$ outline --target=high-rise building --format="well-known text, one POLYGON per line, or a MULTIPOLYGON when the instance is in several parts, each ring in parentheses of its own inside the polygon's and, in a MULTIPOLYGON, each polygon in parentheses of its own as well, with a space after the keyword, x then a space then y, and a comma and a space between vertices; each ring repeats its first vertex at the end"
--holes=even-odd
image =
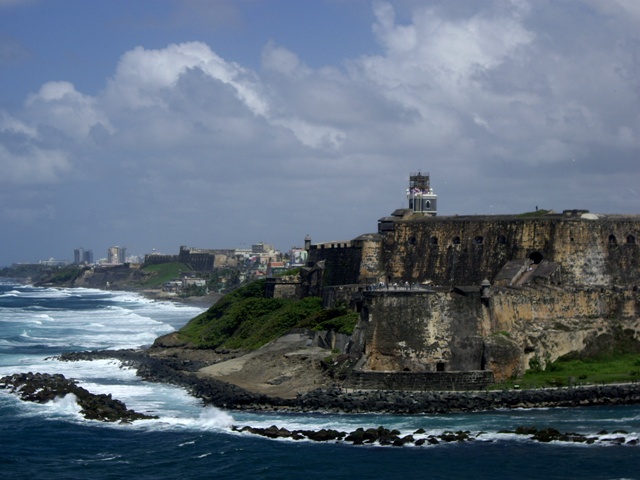
POLYGON ((74 264, 79 264, 84 263, 84 255, 85 253, 83 248, 76 248, 78 249, 74 249, 74 264))
POLYGON ((125 263, 126 255, 126 247, 113 246, 108 249, 107 255, 107 259, 108 263, 113 264, 121 264, 125 263))
POLYGON ((86 250, 82 247, 74 249, 74 264, 93 264, 93 253, 91 249, 86 250))

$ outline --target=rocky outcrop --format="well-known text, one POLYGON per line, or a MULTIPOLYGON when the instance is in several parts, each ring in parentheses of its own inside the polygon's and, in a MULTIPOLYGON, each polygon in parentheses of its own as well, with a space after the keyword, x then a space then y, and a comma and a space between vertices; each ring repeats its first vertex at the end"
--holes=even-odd
MULTIPOLYGON (((340 431, 332 429, 308 430, 290 430, 274 425, 266 428, 246 426, 242 427, 232 426, 232 430, 241 433, 247 433, 273 439, 309 440, 317 442, 339 441, 356 445, 373 445, 400 447, 407 445, 418 446, 427 446, 453 442, 490 441, 482 438, 483 432, 473 433, 469 431, 445 431, 439 434, 428 434, 422 427, 411 434, 403 435, 397 429, 390 430, 382 426, 375 428, 359 428, 351 432, 340 431)), ((522 426, 510 431, 501 431, 500 434, 511 434, 526 437, 533 441, 545 443, 553 441, 571 443, 636 446, 640 443, 638 437, 633 435, 627 438, 628 432, 617 430, 610 434, 604 430, 596 435, 586 435, 574 433, 563 433, 553 428, 539 428, 522 426)))
POLYGON ((141 283, 145 277, 145 273, 138 268, 134 268, 127 264, 122 265, 106 266, 97 266, 85 269, 73 283, 72 287, 95 288, 103 289, 108 288, 121 288, 126 289, 141 283))
POLYGON ((157 418, 127 409, 126 405, 109 394, 102 394, 96 395, 77 385, 76 381, 65 378, 62 374, 21 373, 0 378, 0 388, 6 389, 19 396, 22 400, 39 403, 46 403, 58 398, 62 398, 68 395, 74 395, 77 403, 80 408, 80 414, 86 418, 92 420, 127 423, 138 420, 157 418))

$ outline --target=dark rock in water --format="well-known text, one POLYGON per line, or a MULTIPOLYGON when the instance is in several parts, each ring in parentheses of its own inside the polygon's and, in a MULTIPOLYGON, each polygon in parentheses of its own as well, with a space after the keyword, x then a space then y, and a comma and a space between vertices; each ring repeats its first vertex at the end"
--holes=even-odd
POLYGON ((534 440, 547 443, 555 440, 559 440, 562 434, 557 430, 553 428, 546 428, 537 431, 532 437, 534 440))
POLYGON ((40 403, 46 403, 57 398, 62 398, 69 394, 75 395, 77 402, 81 409, 80 413, 87 419, 97 420, 107 422, 122 422, 127 423, 136 420, 158 418, 143 414, 128 409, 124 403, 115 399, 109 394, 93 394, 78 385, 75 380, 65 378, 62 374, 45 374, 28 372, 0 378, 0 388, 6 389, 19 396, 22 400, 40 403))
MULTIPOLYGON (((291 431, 274 425, 267 428, 246 426, 242 427, 232 426, 233 431, 249 433, 275 439, 290 438, 296 440, 310 440, 319 442, 342 441, 357 445, 377 444, 383 446, 401 447, 410 444, 417 446, 456 442, 471 442, 476 440, 480 433, 473 435, 468 431, 446 431, 438 435, 430 435, 416 439, 414 435, 427 433, 421 428, 413 434, 402 436, 398 430, 390 430, 382 426, 368 429, 360 427, 349 433, 330 429, 310 430, 297 430, 291 431)), ((614 437, 606 438, 588 437, 582 434, 574 433, 563 433, 553 428, 537 429, 533 427, 517 427, 516 431, 510 431, 509 433, 529 436, 530 440, 545 443, 553 441, 592 444, 598 442, 603 444, 636 446, 640 443, 637 437, 627 440, 623 437, 614 437)))
POLYGON ((518 434, 529 435, 533 435, 537 433, 537 428, 530 426, 520 426, 516 428, 515 433, 518 434))

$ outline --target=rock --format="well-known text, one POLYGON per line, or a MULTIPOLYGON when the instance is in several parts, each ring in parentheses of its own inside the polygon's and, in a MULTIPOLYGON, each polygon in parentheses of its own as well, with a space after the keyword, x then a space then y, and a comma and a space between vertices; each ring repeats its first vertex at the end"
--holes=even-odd
POLYGON ((69 394, 75 395, 77 403, 81 409, 80 413, 87 419, 109 422, 123 422, 127 423, 136 420, 158 418, 127 409, 125 404, 119 400, 113 399, 111 395, 102 394, 96 395, 77 385, 73 379, 67 379, 61 374, 43 374, 31 372, 2 377, 0 381, 0 388, 10 389, 11 393, 18 395, 22 400, 40 403, 45 403, 53 400, 58 397, 62 398, 69 394))

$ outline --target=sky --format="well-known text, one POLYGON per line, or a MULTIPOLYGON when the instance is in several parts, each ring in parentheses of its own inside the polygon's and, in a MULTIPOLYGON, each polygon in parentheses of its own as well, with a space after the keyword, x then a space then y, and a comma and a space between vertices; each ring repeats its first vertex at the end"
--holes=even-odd
POLYGON ((377 230, 377 220, 405 206, 410 173, 429 173, 438 201, 438 215, 513 214, 540 209, 587 209, 594 213, 640 214, 640 3, 636 0, 98 0, 0 0, 0 265, 49 259, 72 260, 74 248, 90 249, 100 259, 111 245, 125 246, 129 254, 177 253, 181 245, 199 248, 245 248, 262 241, 284 251, 302 244, 307 233, 314 242, 348 240, 377 230))

